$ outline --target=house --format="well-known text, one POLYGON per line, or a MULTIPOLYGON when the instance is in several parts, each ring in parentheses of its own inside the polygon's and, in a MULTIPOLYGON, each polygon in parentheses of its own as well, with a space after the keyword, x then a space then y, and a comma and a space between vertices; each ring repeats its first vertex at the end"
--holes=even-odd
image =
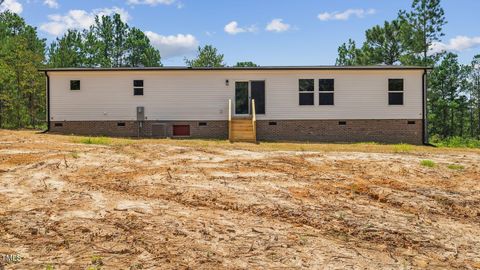
POLYGON ((49 131, 68 134, 120 136, 136 137, 211 138, 251 141, 262 140, 339 142, 361 142, 368 141, 421 144, 425 141, 425 78, 428 68, 411 66, 304 66, 282 67, 208 68, 170 67, 150 68, 74 68, 42 69, 47 78, 48 121, 49 131))

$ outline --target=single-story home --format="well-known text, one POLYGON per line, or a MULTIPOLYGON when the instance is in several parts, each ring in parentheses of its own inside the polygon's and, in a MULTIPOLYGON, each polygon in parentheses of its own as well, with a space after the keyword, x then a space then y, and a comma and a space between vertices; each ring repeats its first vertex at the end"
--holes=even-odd
POLYGON ((361 142, 372 141, 390 143, 404 143, 421 144, 425 142, 426 124, 425 114, 426 86, 425 80, 428 68, 415 66, 277 66, 242 67, 200 68, 178 67, 140 68, 70 68, 42 69, 47 79, 48 127, 51 132, 69 134, 165 138, 203 138, 228 139, 235 141, 275 140, 288 141, 345 142, 361 142))

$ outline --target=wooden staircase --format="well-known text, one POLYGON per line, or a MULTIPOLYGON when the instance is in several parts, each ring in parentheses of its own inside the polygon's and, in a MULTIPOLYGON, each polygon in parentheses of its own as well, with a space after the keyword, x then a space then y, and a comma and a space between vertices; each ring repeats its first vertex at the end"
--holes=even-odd
POLYGON ((231 130, 230 141, 235 142, 251 142, 255 143, 256 139, 254 130, 254 126, 252 122, 252 119, 238 118, 237 119, 233 118, 231 122, 231 130))
POLYGON ((229 116, 229 138, 230 142, 247 142, 256 143, 256 119, 254 106, 255 106, 254 100, 252 100, 252 117, 240 117, 232 118, 231 113, 231 100, 229 100, 229 107, 230 111, 229 116))

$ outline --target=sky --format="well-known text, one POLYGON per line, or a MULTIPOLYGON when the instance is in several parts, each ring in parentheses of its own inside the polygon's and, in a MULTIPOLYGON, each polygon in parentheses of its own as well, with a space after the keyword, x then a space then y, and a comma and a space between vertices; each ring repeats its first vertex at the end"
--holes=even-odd
MULTIPOLYGON (((223 0, 5 0, 1 7, 0 11, 8 9, 19 14, 30 24, 37 27, 39 35, 50 42, 70 28, 80 29, 87 28, 92 24, 95 15, 108 15, 117 12, 132 26, 142 29, 162 55, 162 63, 167 66, 184 66, 184 57, 193 58, 198 46, 212 45, 225 55, 225 61, 229 66, 241 61, 252 61, 262 66, 275 65, 333 65, 337 56, 337 47, 351 37, 359 44, 363 43, 365 30, 373 26, 395 18, 399 9, 409 9, 412 0, 223 0)), ((431 49, 451 51, 457 53, 462 63, 469 63, 475 54, 480 54, 480 18, 476 11, 480 10, 480 0, 442 0, 448 23, 444 28, 445 37, 431 49)))

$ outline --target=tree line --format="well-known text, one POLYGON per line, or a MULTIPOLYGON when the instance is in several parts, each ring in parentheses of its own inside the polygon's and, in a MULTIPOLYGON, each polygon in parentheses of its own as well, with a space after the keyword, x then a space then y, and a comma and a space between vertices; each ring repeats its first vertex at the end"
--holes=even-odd
POLYGON ((428 129, 430 136, 439 139, 455 137, 480 138, 480 54, 475 56, 471 63, 464 65, 458 62, 458 55, 450 52, 438 52, 431 50, 435 42, 440 42, 444 35, 443 28, 447 22, 440 0, 413 0, 410 10, 400 10, 396 19, 373 27, 365 31, 365 40, 361 46, 351 39, 339 46, 336 65, 413 65, 428 66, 434 68, 428 76, 427 108, 428 114, 428 129))

